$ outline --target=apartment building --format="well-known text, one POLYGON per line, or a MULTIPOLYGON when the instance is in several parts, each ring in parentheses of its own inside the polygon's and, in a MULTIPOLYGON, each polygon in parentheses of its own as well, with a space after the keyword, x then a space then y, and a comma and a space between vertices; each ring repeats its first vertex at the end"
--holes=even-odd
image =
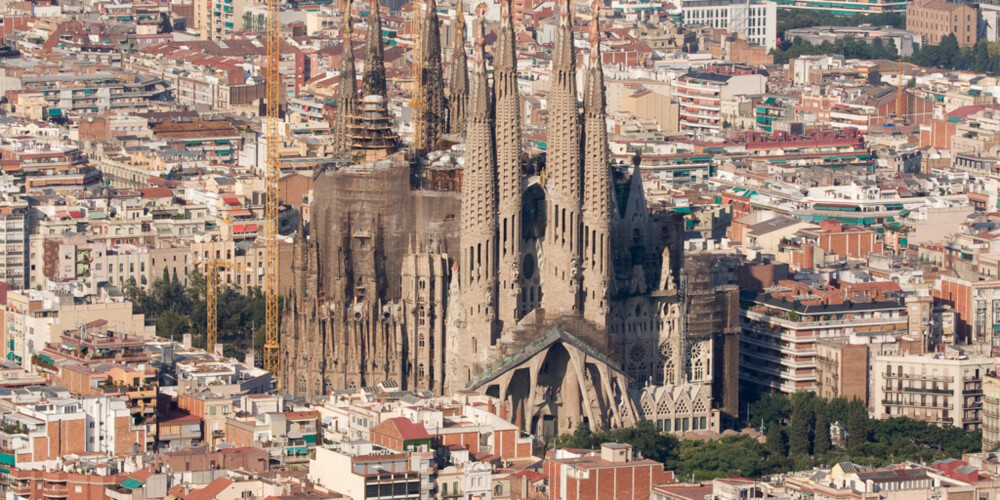
POLYGON ((731 0, 688 0, 681 3, 682 18, 686 24, 704 25, 712 28, 727 30, 732 33, 742 35, 751 43, 764 47, 769 51, 775 48, 777 36, 777 23, 776 19, 777 3, 770 1, 763 1, 743 2, 731 0))
POLYGON ((838 0, 833 2, 820 0, 775 0, 779 9, 788 10, 797 9, 823 11, 836 15, 870 14, 888 12, 907 12, 908 0, 838 0))
POLYGON ((728 101, 739 95, 761 94, 765 92, 767 78, 751 68, 739 66, 708 66, 704 71, 691 71, 679 77, 674 84, 673 94, 679 106, 679 129, 690 134, 721 135, 725 124, 721 111, 723 101, 728 101))
POLYGON ((63 73, 52 75, 28 75, 21 78, 22 89, 40 92, 46 103, 46 115, 50 117, 66 116, 72 114, 97 113, 111 111, 147 112, 154 100, 166 95, 169 90, 167 85, 161 78, 153 77, 140 78, 133 74, 103 71, 91 73, 63 73))
POLYGON ((24 201, 5 200, 0 202, 0 256, 0 281, 8 284, 15 288, 25 288, 29 282, 28 251, 28 203, 24 201))
POLYGON ((985 451, 992 451, 1000 447, 1000 379, 995 370, 988 370, 983 377, 982 385, 983 393, 982 422, 982 449, 985 451))
POLYGON ((201 27, 201 39, 206 40, 224 40, 232 38, 234 34, 244 29, 244 15, 248 2, 244 0, 210 0, 211 15, 208 16, 208 25, 201 27))
POLYGON ((631 444, 603 443, 599 451, 559 449, 546 453, 546 459, 543 466, 546 474, 549 478, 549 500, 559 500, 570 497, 579 500, 643 500, 651 498, 653 487, 660 484, 677 482, 672 471, 665 471, 662 463, 635 456, 631 444))
POLYGON ((974 354, 968 355, 952 352, 920 355, 876 355, 871 358, 871 404, 875 418, 881 419, 903 416, 940 425, 951 425, 968 430, 978 429, 982 423, 983 397, 983 380, 987 373, 994 370, 995 363, 993 358, 974 354))
POLYGON ((740 323, 743 330, 740 340, 740 378, 742 382, 759 385, 765 390, 782 392, 787 394, 802 390, 817 391, 817 342, 824 340, 852 336, 877 337, 903 335, 908 329, 905 304, 896 300, 849 300, 838 290, 812 288, 803 283, 786 281, 779 288, 761 292, 743 291, 741 295, 740 323))
POLYGON ((335 490, 353 500, 375 500, 386 497, 390 497, 400 500, 419 500, 421 496, 421 474, 412 467, 410 453, 397 453, 377 446, 370 442, 344 442, 338 450, 324 446, 316 448, 315 458, 309 461, 308 478, 318 485, 335 490))
POLYGON ((1000 280, 994 279, 975 281, 954 276, 943 275, 939 278, 933 291, 936 302, 950 306, 955 312, 955 343, 982 344, 988 346, 992 352, 1000 352, 1000 280))
POLYGON ((868 366, 869 358, 868 345, 864 343, 851 343, 849 338, 823 340, 816 343, 816 356, 817 374, 816 391, 818 396, 825 399, 842 398, 852 400, 856 398, 867 404, 868 396, 868 366))
POLYGON ((960 47, 970 47, 976 43, 979 33, 979 8, 975 3, 955 2, 944 0, 915 0, 906 9, 906 30, 923 37, 925 44, 936 45, 940 44, 943 38, 949 34, 954 34, 960 47))

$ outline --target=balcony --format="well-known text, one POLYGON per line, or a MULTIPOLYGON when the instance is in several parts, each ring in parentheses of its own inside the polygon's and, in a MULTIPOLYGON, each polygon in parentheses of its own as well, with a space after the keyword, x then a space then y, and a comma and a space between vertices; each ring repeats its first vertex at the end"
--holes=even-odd
POLYGON ((32 483, 25 481, 27 482, 12 482, 8 487, 9 492, 19 496, 30 496, 32 489, 31 490, 32 483))

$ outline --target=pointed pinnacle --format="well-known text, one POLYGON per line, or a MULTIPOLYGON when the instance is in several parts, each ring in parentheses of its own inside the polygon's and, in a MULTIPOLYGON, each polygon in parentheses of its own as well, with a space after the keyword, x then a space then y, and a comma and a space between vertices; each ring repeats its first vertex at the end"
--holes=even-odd
POLYGON ((352 14, 353 4, 353 0, 346 0, 345 3, 344 14, 345 18, 343 31, 345 40, 349 40, 351 35, 353 32, 353 19, 352 14))
POLYGON ((602 4, 601 0, 595 0, 591 3, 592 17, 592 21, 589 28, 590 41, 591 45, 591 54, 592 60, 597 57, 599 51, 600 35, 600 12, 602 4))
POLYGON ((484 15, 488 8, 485 3, 480 3, 476 9, 476 27, 474 45, 474 60, 478 69, 481 64, 484 64, 484 51, 485 41, 484 28, 485 22, 484 15))

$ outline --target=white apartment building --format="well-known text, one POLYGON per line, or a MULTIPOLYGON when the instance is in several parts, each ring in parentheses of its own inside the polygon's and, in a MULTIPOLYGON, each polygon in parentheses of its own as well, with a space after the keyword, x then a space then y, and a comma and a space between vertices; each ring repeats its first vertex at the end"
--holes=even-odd
POLYGON ((980 355, 967 355, 951 352, 920 355, 876 355, 872 357, 870 372, 871 376, 870 399, 876 419, 903 416, 940 425, 951 425, 969 430, 978 429, 982 422, 983 390, 983 380, 987 372, 993 370, 995 364, 992 358, 980 355))
POLYGON ((765 47, 769 51, 776 47, 777 29, 777 23, 776 16, 777 6, 775 2, 723 0, 681 0, 681 8, 683 19, 686 24, 704 25, 719 29, 727 29, 732 33, 745 36, 751 43, 765 47))
POLYGON ((24 288, 28 282, 28 260, 27 256, 28 244, 28 224, 27 220, 28 204, 24 201, 3 201, 0 205, 0 256, 0 282, 4 282, 15 288, 24 288))

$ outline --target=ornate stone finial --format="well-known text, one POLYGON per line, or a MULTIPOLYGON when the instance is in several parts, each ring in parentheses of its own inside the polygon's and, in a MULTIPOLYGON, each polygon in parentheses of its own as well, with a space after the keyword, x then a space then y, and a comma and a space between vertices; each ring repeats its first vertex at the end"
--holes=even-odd
POLYGON ((600 13, 602 5, 602 0, 593 0, 591 4, 592 17, 592 21, 589 28, 589 32, 591 47, 591 52, 592 60, 598 57, 600 37, 600 29, 599 25, 600 21, 600 13))
POLYGON ((572 0, 560 0, 560 24, 572 26, 572 0))
POLYGON ((488 9, 487 5, 484 3, 480 3, 476 8, 476 24, 474 44, 474 60, 477 66, 484 61, 485 31, 485 14, 488 9))
POLYGON ((351 35, 353 34, 353 21, 352 14, 353 4, 353 0, 345 0, 344 14, 345 18, 343 32, 344 30, 345 39, 349 40, 351 35))
POLYGON ((501 14, 501 25, 506 24, 513 9, 512 0, 500 0, 501 14))
POLYGON ((463 8, 464 0, 459 0, 456 2, 456 6, 455 27, 456 33, 463 33, 465 26, 465 20, 463 12, 463 8))

